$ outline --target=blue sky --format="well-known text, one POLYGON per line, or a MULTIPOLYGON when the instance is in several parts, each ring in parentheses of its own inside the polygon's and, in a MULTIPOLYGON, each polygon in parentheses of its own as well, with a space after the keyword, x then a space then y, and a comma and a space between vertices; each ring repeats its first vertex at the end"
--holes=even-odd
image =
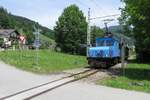
MULTIPOLYGON (((120 14, 120 11, 117 9, 122 6, 120 0, 0 0, 0 6, 4 7, 5 8, 10 12, 13 14, 25 17, 35 21, 42 25, 47 27, 53 29, 58 18, 61 14, 64 8, 65 8, 71 4, 76 4, 78 7, 79 5, 80 11, 81 9, 86 17, 87 15, 88 9, 90 6, 91 10, 91 17, 103 16, 107 15, 116 14, 120 14)), ((103 23, 101 20, 97 19, 98 20, 93 20, 91 21, 91 25, 96 25, 102 27, 103 27, 103 23)), ((117 21, 114 21, 109 24, 111 25, 117 24, 117 21)))

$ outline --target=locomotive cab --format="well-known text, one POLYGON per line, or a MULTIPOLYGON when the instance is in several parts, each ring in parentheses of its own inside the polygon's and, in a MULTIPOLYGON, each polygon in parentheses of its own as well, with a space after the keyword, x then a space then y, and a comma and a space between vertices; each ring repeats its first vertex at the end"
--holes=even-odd
POLYGON ((103 38, 96 38, 96 46, 94 47, 90 47, 88 50, 88 64, 93 67, 93 66, 96 67, 108 67, 119 62, 120 58, 120 51, 119 42, 113 38, 107 37, 103 38))

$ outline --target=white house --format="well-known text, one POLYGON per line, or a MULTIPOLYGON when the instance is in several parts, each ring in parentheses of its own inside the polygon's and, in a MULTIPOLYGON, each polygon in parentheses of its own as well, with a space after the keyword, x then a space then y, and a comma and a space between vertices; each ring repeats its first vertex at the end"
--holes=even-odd
POLYGON ((20 34, 17 30, 11 29, 0 29, 0 36, 1 40, 0 47, 5 48, 7 48, 11 46, 13 41, 18 40, 20 35, 20 34))

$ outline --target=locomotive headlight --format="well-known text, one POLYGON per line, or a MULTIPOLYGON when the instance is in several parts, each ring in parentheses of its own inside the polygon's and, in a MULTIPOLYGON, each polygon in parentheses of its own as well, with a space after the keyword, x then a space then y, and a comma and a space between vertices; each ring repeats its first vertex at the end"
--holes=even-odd
POLYGON ((106 57, 108 57, 108 54, 106 54, 106 57))

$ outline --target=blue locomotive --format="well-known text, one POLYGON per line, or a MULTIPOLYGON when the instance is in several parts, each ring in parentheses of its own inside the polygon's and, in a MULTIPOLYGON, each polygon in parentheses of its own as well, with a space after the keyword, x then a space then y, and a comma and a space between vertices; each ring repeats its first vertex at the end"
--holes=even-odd
POLYGON ((94 47, 90 47, 88 50, 88 54, 87 61, 88 59, 88 64, 93 67, 101 67, 106 68, 110 67, 110 66, 118 63, 119 62, 120 62, 121 57, 121 53, 120 42, 114 38, 112 37, 105 37, 103 38, 96 38, 96 46, 94 47))

